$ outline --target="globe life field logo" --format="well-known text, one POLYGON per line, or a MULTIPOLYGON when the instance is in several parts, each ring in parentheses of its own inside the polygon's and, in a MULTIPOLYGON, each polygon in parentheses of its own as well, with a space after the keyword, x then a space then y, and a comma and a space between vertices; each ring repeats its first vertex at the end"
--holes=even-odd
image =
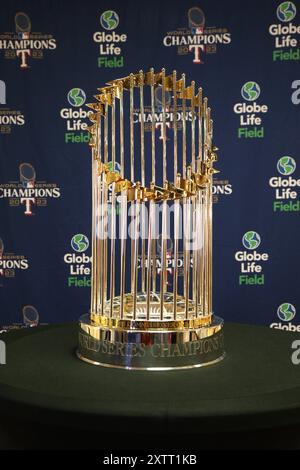
POLYGON ((118 14, 114 11, 110 10, 103 12, 100 18, 100 23, 103 28, 110 31, 115 29, 118 26, 119 22, 119 18, 118 14))
POLYGON ((290 303, 286 302, 281 304, 280 304, 277 309, 277 316, 280 321, 281 322, 275 322, 270 325, 270 328, 296 332, 300 332, 300 325, 295 325, 291 323, 294 319, 296 315, 296 309, 294 305, 290 303))
POLYGON ((68 102, 74 107, 79 107, 83 106, 86 100, 86 96, 84 91, 82 89, 78 88, 74 88, 70 90, 67 96, 68 102))
POLYGON ((277 165, 277 169, 280 174, 286 176, 293 174, 296 168, 296 163, 294 159, 288 156, 284 156, 279 159, 277 165))
POLYGON ((127 41, 127 36, 126 34, 114 31, 118 28, 120 19, 117 13, 112 10, 105 10, 100 16, 100 25, 105 31, 98 31, 93 34, 93 39, 99 46, 99 56, 97 59, 97 64, 99 68, 119 68, 124 66, 124 57, 122 54, 122 49, 121 45, 127 41))
POLYGON ((89 241, 85 234, 75 234, 72 238, 70 244, 73 251, 72 253, 66 253, 64 256, 64 262, 68 265, 69 269, 69 274, 67 283, 69 287, 91 287, 91 270, 90 266, 91 262, 91 257, 85 254, 89 247, 89 241))
POLYGON ((256 82, 250 81, 244 84, 241 90, 241 94, 244 99, 248 101, 255 101, 260 95, 260 89, 259 85, 256 82))
POLYGON ((277 312, 278 317, 283 321, 288 321, 292 320, 295 316, 296 314, 296 310, 294 306, 292 304, 288 303, 283 303, 278 307, 277 312))
POLYGON ((268 112, 268 105, 261 105, 256 102, 260 96, 261 92, 261 89, 258 83, 254 81, 249 81, 244 83, 241 89, 241 96, 245 102, 236 103, 233 108, 234 113, 239 115, 239 126, 237 130, 238 138, 264 138, 264 128, 262 125, 263 118, 257 115, 262 115, 268 112))
POLYGON ((245 248, 250 249, 252 250, 257 248, 260 245, 261 241, 260 235, 256 232, 252 231, 248 231, 243 235, 242 242, 245 248))
POLYGON ((81 234, 77 234, 75 235, 74 235, 71 241, 71 245, 74 251, 81 253, 86 251, 88 249, 89 245, 89 241, 87 237, 85 235, 81 234))
POLYGON ((296 163, 295 159, 289 156, 284 156, 278 159, 276 167, 279 176, 272 176, 269 180, 269 186, 275 190, 275 198, 273 201, 273 211, 278 213, 295 212, 300 212, 300 202, 298 198, 298 189, 300 186, 300 179, 295 178, 294 174, 296 170, 296 163))
POLYGON ((239 285, 246 285, 248 286, 259 285, 257 286, 264 285, 265 280, 263 272, 263 262, 269 261, 269 255, 266 253, 261 253, 256 250, 261 245, 261 238, 258 232, 252 230, 245 232, 242 238, 242 243, 245 249, 246 250, 240 251, 235 252, 235 259, 239 264, 240 271, 239 280, 239 285))
POLYGON ((274 49, 272 52, 273 61, 294 61, 300 59, 300 50, 298 45, 300 30, 300 25, 296 25, 291 21, 295 19, 297 13, 297 9, 294 3, 290 1, 286 1, 279 4, 276 10, 276 16, 280 23, 269 25, 269 33, 274 39, 274 49))
POLYGON ((88 124, 84 121, 89 115, 92 111, 87 111, 81 107, 84 106, 86 99, 86 95, 84 91, 80 88, 72 88, 67 94, 67 101, 71 107, 65 108, 60 109, 60 116, 65 122, 66 126, 65 139, 65 143, 89 143, 89 136, 85 129, 87 128, 88 124))

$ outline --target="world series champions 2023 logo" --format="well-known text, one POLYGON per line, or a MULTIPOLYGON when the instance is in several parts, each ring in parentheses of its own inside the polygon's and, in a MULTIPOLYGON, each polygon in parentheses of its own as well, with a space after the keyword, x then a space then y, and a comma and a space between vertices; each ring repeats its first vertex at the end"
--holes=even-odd
POLYGON ((187 26, 167 33, 163 39, 163 45, 166 47, 177 47, 177 54, 182 56, 190 54, 193 58, 193 64, 204 64, 203 56, 216 53, 219 45, 227 45, 231 43, 231 35, 227 28, 223 27, 206 26, 206 20, 205 15, 202 9, 196 6, 189 8, 187 15, 187 26))
MULTIPOLYGON (((7 90, 6 83, 2 80, 0 80, 0 134, 11 134, 12 129, 13 127, 24 126, 25 122, 25 117, 23 113, 19 110, 12 109, 7 106, 7 90)), ((12 95, 11 91, 11 87, 9 87, 10 91, 10 96, 12 95)))
POLYGON ((25 12, 17 12, 15 15, 15 32, 6 32, 0 34, 0 50, 4 51, 4 55, 6 59, 20 59, 20 68, 24 70, 30 68, 29 59, 42 59, 44 56, 44 51, 55 50, 57 46, 56 39, 51 34, 41 33, 40 32, 36 33, 31 30, 32 27, 30 18, 25 12))
POLYGON ((0 183, 0 200, 4 199, 8 199, 10 207, 15 207, 24 206, 24 213, 26 216, 30 216, 34 215, 33 210, 33 206, 40 207, 45 207, 48 203, 48 199, 56 199, 61 197, 61 189, 54 183, 48 183, 44 181, 37 181, 35 169, 31 163, 25 162, 19 165, 19 181, 11 181, 7 183, 0 183))
POLYGON ((29 269, 29 262, 27 258, 23 255, 18 255, 14 253, 5 251, 5 247, 2 238, 0 238, 0 283, 0 287, 3 287, 3 283, 1 281, 4 278, 14 278, 17 270, 23 271, 29 269))

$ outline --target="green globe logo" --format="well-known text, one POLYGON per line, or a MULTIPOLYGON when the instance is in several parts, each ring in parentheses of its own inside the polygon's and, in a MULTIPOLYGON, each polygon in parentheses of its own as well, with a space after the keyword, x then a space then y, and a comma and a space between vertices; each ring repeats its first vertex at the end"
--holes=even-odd
POLYGON ((297 11, 296 7, 293 2, 287 1, 280 4, 277 9, 277 16, 280 21, 284 22, 288 22, 294 19, 295 16, 297 11))
POLYGON ((101 16, 100 17, 100 23, 103 28, 107 30, 113 30, 118 26, 119 22, 119 18, 118 14, 114 11, 110 10, 106 10, 108 11, 103 12, 101 16))
POLYGON ((73 236, 71 240, 71 245, 74 251, 81 253, 86 251, 88 249, 89 245, 89 241, 87 237, 85 235, 81 234, 77 234, 73 236))
POLYGON ((277 310, 277 315, 281 321, 290 321, 294 318, 296 314, 296 310, 294 306, 292 304, 288 303, 284 303, 280 305, 277 310))
POLYGON ((261 241, 260 235, 257 232, 253 231, 249 231, 245 233, 242 239, 242 242, 245 248, 248 249, 253 250, 257 248, 260 245, 261 241))
POLYGON ((78 88, 74 88, 70 90, 67 96, 68 101, 70 105, 74 107, 78 107, 82 106, 85 102, 86 101, 86 97, 85 93, 82 89, 78 88))
POLYGON ((295 160, 291 157, 287 156, 284 156, 280 158, 277 163, 277 169, 280 174, 284 176, 288 176, 294 173, 294 172, 296 168, 296 164, 295 160))
POLYGON ((253 81, 249 81, 244 84, 241 90, 241 94, 244 99, 248 101, 253 101, 257 99, 260 95, 260 89, 259 85, 255 82, 253 81))
POLYGON ((107 167, 110 172, 115 172, 119 174, 121 173, 121 167, 120 163, 116 162, 115 161, 114 166, 112 161, 110 161, 107 163, 107 167))

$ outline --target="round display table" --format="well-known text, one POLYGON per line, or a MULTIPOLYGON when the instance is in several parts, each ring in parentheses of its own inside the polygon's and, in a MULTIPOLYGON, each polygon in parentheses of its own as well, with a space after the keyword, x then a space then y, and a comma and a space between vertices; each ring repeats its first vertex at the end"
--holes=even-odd
POLYGON ((225 324, 225 342, 226 356, 223 361, 211 366, 188 370, 160 372, 132 371, 93 366, 79 360, 75 353, 77 342, 77 324, 65 324, 7 332, 0 337, 6 344, 8 364, 0 366, 0 400, 2 412, 0 422, 0 442, 2 448, 137 448, 158 447, 163 445, 200 448, 283 446, 297 447, 300 424, 300 367, 292 363, 292 341, 300 338, 299 334, 275 330, 264 327, 235 324, 225 324))

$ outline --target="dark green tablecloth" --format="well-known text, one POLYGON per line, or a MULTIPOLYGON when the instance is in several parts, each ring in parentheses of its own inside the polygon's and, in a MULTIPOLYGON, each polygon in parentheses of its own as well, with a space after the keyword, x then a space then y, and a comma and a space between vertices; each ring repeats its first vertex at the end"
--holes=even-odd
POLYGON ((144 433, 201 433, 291 425, 300 422, 300 367, 291 363, 291 344, 294 339, 300 339, 299 334, 277 331, 262 327, 227 323, 225 327, 225 341, 227 356, 220 364, 192 370, 157 372, 127 371, 92 366, 78 360, 74 353, 77 341, 77 325, 67 324, 11 332, 0 336, 7 344, 7 364, 0 367, 0 400, 2 412, 15 417, 60 425, 96 428, 106 433, 112 432, 125 433, 133 432, 144 433))

